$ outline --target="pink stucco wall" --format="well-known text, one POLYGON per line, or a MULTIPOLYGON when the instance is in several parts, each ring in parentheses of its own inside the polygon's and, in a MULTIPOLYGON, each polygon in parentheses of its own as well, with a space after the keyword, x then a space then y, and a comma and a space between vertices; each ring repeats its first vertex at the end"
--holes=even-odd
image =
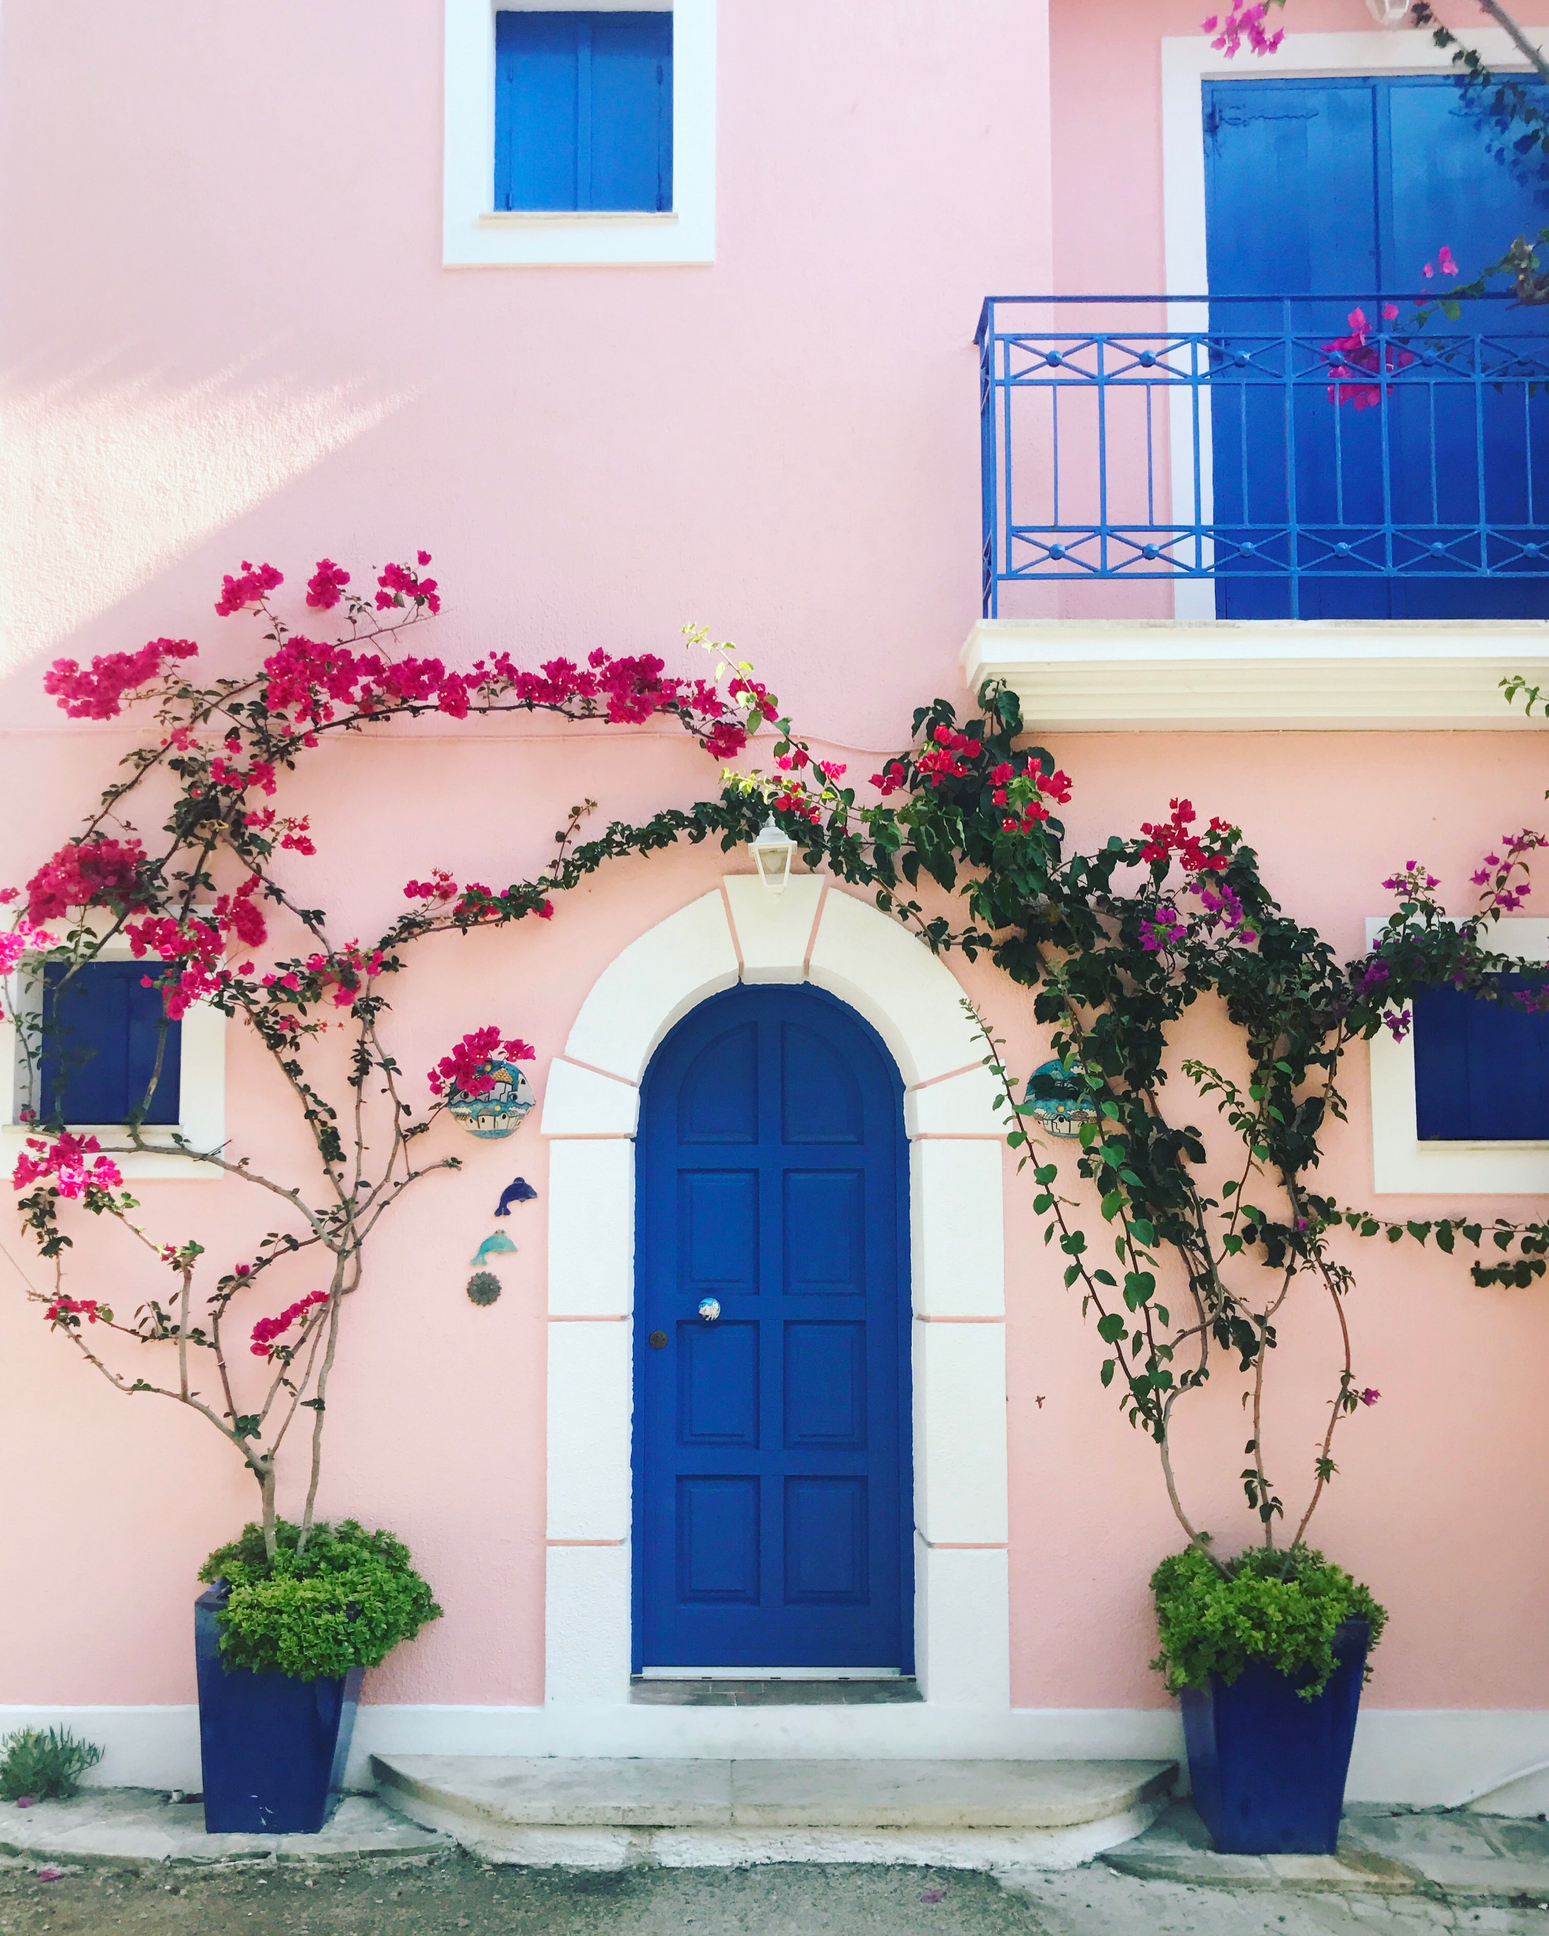
MULTIPOLYGON (((8 450, 0 492, 6 679, 0 694, 0 880, 22 879, 68 830, 126 742, 116 732, 65 728, 40 697, 41 667, 164 634, 200 636, 219 664, 236 632, 211 614, 215 581, 241 557, 272 557, 298 580, 323 552, 355 567, 426 544, 450 599, 434 648, 456 662, 498 645, 529 661, 593 646, 672 653, 685 620, 736 638, 799 715, 866 773, 924 698, 957 689, 956 651, 977 607, 976 308, 990 289, 1160 282, 1156 36, 1192 26, 1192 6, 1060 0, 1053 29, 1055 193, 1042 14, 1029 0, 896 0, 882 8, 727 0, 720 21, 719 261, 701 270, 441 270, 441 25, 435 5, 22 0, 0 26, 0 252, 10 268, 0 331, 8 450)), ((545 1151, 533 1124, 406 1204, 357 1309, 336 1390, 326 1509, 390 1523, 409 1539, 449 1615, 372 1679, 373 1699, 522 1704, 542 1698, 545 1151), (518 1168, 536 1184, 498 1306, 475 1311, 460 1290, 494 1195, 518 1168)), ((1319 1537, 1394 1609, 1371 1698, 1387 1706, 1549 1706, 1540 1617, 1549 1562, 1520 1526, 1520 1490, 1549 1452, 1541 1389, 1549 1313, 1543 1294, 1472 1291, 1459 1265, 1387 1250, 1359 1253, 1358 1371, 1384 1398, 1349 1424, 1319 1537), (1496 1643, 1462 1645, 1486 1602, 1496 1643)), ((178 1702, 192 1697, 186 1614, 194 1567, 249 1512, 249 1488, 171 1409, 95 1390, 14 1292, 32 1258, 7 1232, 0 1304, 0 1540, 24 1589, 0 1595, 0 1702, 178 1702)), ((1392 864, 1419 852, 1456 887, 1485 838, 1532 815, 1544 778, 1531 736, 1176 736, 1056 743, 1078 786, 1069 822, 1083 840, 1130 828, 1181 792, 1247 826, 1288 906, 1354 953, 1392 864)), ((1175 1538, 1151 1455, 1096 1386, 1096 1354, 1013 1178, 1008 1222, 1014 1699, 1048 1708, 1156 1704, 1144 1579, 1175 1538)), ((322 850, 296 877, 352 933, 384 926, 408 877, 438 864, 497 881, 530 871, 578 790, 627 815, 709 790, 709 764, 656 732, 567 735, 540 723, 513 736, 420 733, 328 749, 293 788, 322 850)), ((401 1061, 419 1071, 461 1030, 497 1018, 539 1045, 538 1084, 594 976, 632 937, 716 880, 722 856, 691 851, 613 869, 545 926, 436 946, 394 992, 401 1061)), ((1318 1313, 1283 1351, 1270 1415, 1279 1476, 1306 1469, 1322 1418, 1329 1342, 1318 1313)), ((146 1184, 148 1219, 235 1262, 270 1221, 237 1185, 146 1184)), ((1226 1543, 1242 1537, 1235 1402, 1223 1386, 1179 1447, 1185 1480, 1226 1543)), ((229 1059, 233 1130, 255 1156, 285 1160, 288 1120, 259 1059, 238 1039, 229 1059)), ((1370 1194, 1363 1074, 1355 1057, 1326 1181, 1342 1197, 1370 1194)), ((1025 999, 974 974, 1023 1069, 1038 1053, 1025 999)), ((116 1249, 85 1232, 78 1256, 127 1304, 148 1287, 116 1249)), ((1360 25, 1356 0, 1294 0, 1305 22, 1360 25)))

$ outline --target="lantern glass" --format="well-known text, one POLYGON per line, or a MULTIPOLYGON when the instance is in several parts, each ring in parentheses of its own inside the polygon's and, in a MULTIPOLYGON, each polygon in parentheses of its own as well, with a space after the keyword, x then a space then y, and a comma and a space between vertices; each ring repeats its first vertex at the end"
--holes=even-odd
POLYGON ((761 879, 767 891, 775 896, 782 895, 789 878, 796 843, 769 818, 751 845, 751 851, 761 879))
POLYGON ((1378 24, 1385 29, 1399 28, 1409 22, 1413 0, 1367 0, 1368 9, 1378 24))

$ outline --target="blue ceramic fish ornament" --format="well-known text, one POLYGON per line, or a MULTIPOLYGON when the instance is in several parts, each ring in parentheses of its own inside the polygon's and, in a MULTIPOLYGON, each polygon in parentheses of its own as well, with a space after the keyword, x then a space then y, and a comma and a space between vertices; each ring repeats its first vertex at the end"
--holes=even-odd
POLYGON ((509 1216, 511 1205, 535 1199, 538 1192, 523 1178, 518 1175, 506 1188, 500 1198, 494 1215, 498 1217, 509 1216))
POLYGON ((492 1255, 503 1253, 516 1253, 517 1247, 510 1237, 503 1231, 487 1236, 479 1246, 472 1261, 474 1267, 480 1266, 492 1255))

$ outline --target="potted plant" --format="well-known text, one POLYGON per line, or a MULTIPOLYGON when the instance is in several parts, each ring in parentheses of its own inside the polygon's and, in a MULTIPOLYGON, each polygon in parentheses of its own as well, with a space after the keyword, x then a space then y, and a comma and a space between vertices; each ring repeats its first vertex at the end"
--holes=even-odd
POLYGON ((1154 1663, 1181 1701, 1194 1804, 1220 1851, 1246 1854, 1335 1852, 1362 1685, 1387 1616, 1366 1588, 1310 1547, 1252 1547, 1230 1562, 1220 1562, 1202 1541, 1163 1561, 1151 1578, 1162 1648, 1154 1663))
POLYGON ((279 1520, 272 1555, 259 1525, 250 1523, 238 1540, 214 1552, 200 1571, 209 1588, 196 1602, 195 1626, 205 1818, 207 1831, 313 1833, 325 1825, 341 1791, 363 1672, 442 1613, 401 1540, 348 1519, 336 1527, 317 1523, 304 1544, 298 1526, 279 1520))

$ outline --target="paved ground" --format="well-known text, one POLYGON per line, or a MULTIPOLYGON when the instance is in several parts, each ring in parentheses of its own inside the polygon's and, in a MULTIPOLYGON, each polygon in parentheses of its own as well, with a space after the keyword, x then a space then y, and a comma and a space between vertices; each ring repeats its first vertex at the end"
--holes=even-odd
POLYGON ((1005 1886, 986 1875, 890 1868, 784 1866, 739 1870, 657 1870, 598 1875, 488 1868, 458 1855, 395 1868, 391 1858, 314 1871, 294 1867, 197 1870, 82 1868, 42 1881, 29 1861, 0 1871, 0 1931, 9 1936, 309 1936, 707 1936, 1384 1936, 1427 1936, 1430 1931, 1478 1932, 1478 1936, 1549 1936, 1549 1911, 1531 1907, 1456 1907, 1424 1897, 1198 1887, 1121 1875, 1102 1865, 1005 1886))

